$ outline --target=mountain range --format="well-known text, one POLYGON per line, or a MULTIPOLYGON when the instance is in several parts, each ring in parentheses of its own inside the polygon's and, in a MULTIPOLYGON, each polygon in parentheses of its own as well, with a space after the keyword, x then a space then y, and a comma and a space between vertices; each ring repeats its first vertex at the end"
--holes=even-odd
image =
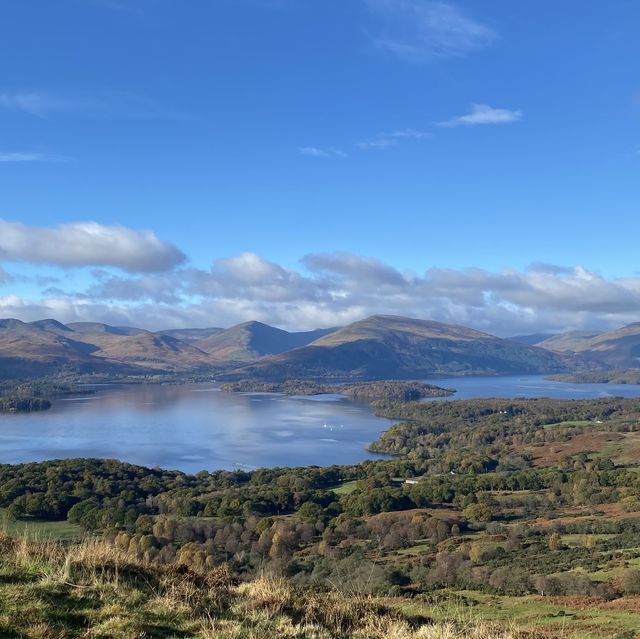
POLYGON ((573 354, 579 356, 592 368, 616 369, 640 368, 640 322, 636 322, 612 331, 574 331, 548 336, 544 336, 539 340, 533 339, 532 344, 540 348, 562 354, 573 354))
POLYGON ((96 373, 108 375, 138 375, 191 373, 210 374, 222 379, 254 378, 271 380, 297 378, 330 379, 409 379, 437 375, 543 373, 555 373, 575 370, 580 360, 576 356, 494 336, 465 327, 396 316, 378 315, 343 327, 291 333, 253 320, 230 328, 177 329, 153 332, 138 328, 85 322, 64 324, 52 319, 28 322, 12 319, 0 320, 0 377, 30 377, 63 373, 96 373))

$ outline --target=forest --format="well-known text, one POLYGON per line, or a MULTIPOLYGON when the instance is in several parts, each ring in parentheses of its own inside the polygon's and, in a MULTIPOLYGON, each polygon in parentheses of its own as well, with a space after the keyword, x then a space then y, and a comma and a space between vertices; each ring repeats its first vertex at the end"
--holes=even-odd
POLYGON ((136 466, 114 460, 72 459, 0 466, 0 507, 6 526, 48 525, 63 521, 81 536, 98 536, 149 565, 182 565, 201 573, 223 565, 236 579, 250 580, 265 574, 286 578, 297 587, 395 597, 423 604, 455 600, 491 616, 496 606, 486 604, 486 597, 502 597, 511 602, 527 596, 555 605, 559 598, 586 598, 601 607, 614 600, 622 605, 640 593, 640 399, 607 398, 587 400, 501 399, 412 402, 377 400, 376 413, 398 421, 369 446, 389 458, 349 466, 264 468, 253 471, 204 471, 191 475, 177 471, 136 466))

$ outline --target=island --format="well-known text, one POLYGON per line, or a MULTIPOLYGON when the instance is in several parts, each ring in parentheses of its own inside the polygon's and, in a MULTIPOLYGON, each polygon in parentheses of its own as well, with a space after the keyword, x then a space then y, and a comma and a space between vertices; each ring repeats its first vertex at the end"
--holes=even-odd
POLYGON ((268 382, 256 380, 243 380, 222 384, 221 389, 228 392, 242 392, 249 393, 253 392, 278 393, 289 395, 341 394, 357 400, 373 401, 378 400, 401 401, 414 401, 425 398, 434 397, 447 397, 454 394, 455 390, 442 388, 437 386, 414 381, 403 381, 393 380, 362 382, 351 384, 328 384, 305 380, 288 380, 281 382, 268 382))
POLYGON ((546 379, 563 382, 572 383, 598 383, 625 384, 636 385, 640 384, 640 369, 611 369, 609 370, 587 371, 583 372, 551 375, 546 377, 546 379))

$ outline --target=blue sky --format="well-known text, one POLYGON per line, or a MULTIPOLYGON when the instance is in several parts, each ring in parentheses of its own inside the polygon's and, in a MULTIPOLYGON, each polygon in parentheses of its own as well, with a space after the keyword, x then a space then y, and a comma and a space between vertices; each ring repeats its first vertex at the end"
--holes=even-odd
POLYGON ((611 2, 371 0, 28 0, 0 4, 0 243, 0 315, 32 319, 49 314, 63 320, 96 319, 148 325, 226 325, 252 317, 292 328, 341 323, 374 312, 398 312, 467 324, 501 333, 615 325, 640 318, 637 243, 640 227, 640 4, 632 0, 611 2))

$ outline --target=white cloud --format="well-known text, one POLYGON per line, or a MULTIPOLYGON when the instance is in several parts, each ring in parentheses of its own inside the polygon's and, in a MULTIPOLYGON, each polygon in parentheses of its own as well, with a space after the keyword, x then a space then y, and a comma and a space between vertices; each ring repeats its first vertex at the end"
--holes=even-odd
POLYGON ((39 162, 47 161, 47 156, 40 153, 26 152, 0 152, 0 163, 6 163, 39 162))
POLYGON ((445 127, 469 126, 489 124, 499 124, 516 122, 522 119, 522 112, 519 110, 513 110, 497 108, 482 104, 473 104, 469 113, 464 115, 455 117, 449 120, 438 123, 438 126, 445 127))
POLYGON ((19 93, 9 93, 5 92, 0 94, 0 107, 7 109, 22 111, 38 117, 43 117, 52 112, 66 112, 75 110, 80 106, 78 103, 58 97, 37 92, 19 93))
POLYGON ((306 146, 298 149, 301 154, 312 157, 319 158, 337 157, 344 158, 348 157, 347 153, 340 149, 334 148, 333 147, 325 149, 320 148, 311 146, 306 146))
POLYGON ((185 267, 164 273, 115 277, 105 272, 96 272, 94 284, 84 291, 73 292, 51 289, 43 293, 43 299, 29 300, 11 296, 0 299, 0 315, 31 319, 53 316, 63 321, 78 319, 125 323, 156 329, 179 326, 229 325, 254 318, 292 330, 344 324, 375 313, 398 314, 469 326, 492 333, 505 335, 587 328, 614 328, 640 319, 640 276, 606 278, 585 268, 535 264, 524 270, 445 269, 432 267, 421 273, 403 272, 375 258, 338 252, 306 255, 298 269, 288 268, 250 252, 217 260, 209 270, 185 267))
POLYGON ((373 139, 362 141, 357 144, 358 147, 365 150, 372 149, 384 149, 395 146, 402 140, 423 140, 431 137, 431 133, 408 128, 377 134, 373 139))
POLYGON ((131 272, 150 272, 167 270, 184 261, 185 255, 172 244, 162 241, 151 231, 138 231, 122 226, 107 226, 92 222, 78 222, 63 224, 55 228, 33 227, 0 219, 0 261, 43 263, 66 267, 83 266, 112 266, 131 272))
POLYGON ((0 108, 24 113, 41 118, 59 115, 79 115, 87 117, 161 118, 182 119, 188 116, 176 112, 147 97, 129 92, 100 92, 89 94, 65 96, 48 92, 33 91, 29 92, 0 92, 0 108))
POLYGON ((498 36, 494 29, 471 18, 461 9, 451 3, 433 0, 364 0, 373 21, 371 37, 375 45, 379 48, 411 62, 422 62, 433 58, 462 56, 472 51, 491 46, 498 36))

